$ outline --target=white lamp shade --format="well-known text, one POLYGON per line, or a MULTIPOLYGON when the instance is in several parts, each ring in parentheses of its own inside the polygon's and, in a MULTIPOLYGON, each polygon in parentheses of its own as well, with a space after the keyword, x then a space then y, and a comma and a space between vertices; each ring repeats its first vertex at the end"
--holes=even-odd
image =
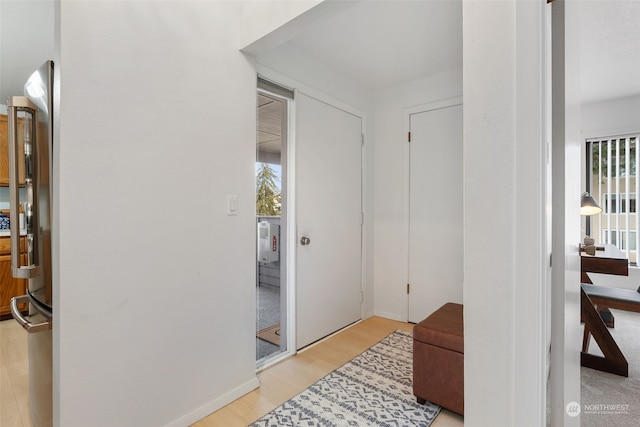
POLYGON ((581 203, 580 214, 587 216, 599 214, 602 212, 602 209, 591 195, 587 192, 584 192, 581 198, 581 203))

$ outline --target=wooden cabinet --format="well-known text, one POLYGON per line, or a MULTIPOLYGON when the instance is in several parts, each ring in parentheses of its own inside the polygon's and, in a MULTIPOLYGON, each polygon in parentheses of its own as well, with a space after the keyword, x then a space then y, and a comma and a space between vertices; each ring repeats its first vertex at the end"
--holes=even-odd
MULTIPOLYGON (((0 115, 0 186, 9 186, 9 173, 8 150, 8 126, 7 115, 0 115)), ((20 143, 18 154, 19 158, 19 162, 24 163, 24 146, 20 143)), ((18 136, 20 139, 23 133, 22 120, 19 119, 18 124, 18 136)), ((24 184, 24 168, 21 168, 19 172, 19 180, 21 184, 24 184)))
MULTIPOLYGON (((12 277, 11 270, 10 237, 0 237, 0 319, 4 320, 11 317, 10 310, 10 301, 12 297, 26 294, 27 281, 24 279, 16 279, 12 277)), ((22 312, 28 310, 27 304, 23 304, 19 307, 22 312)))

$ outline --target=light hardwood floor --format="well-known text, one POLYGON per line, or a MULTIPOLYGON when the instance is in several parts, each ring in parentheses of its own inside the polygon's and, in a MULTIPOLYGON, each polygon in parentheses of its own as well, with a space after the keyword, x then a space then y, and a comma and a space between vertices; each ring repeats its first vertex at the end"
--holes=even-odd
MULTIPOLYGON (((413 325, 377 317, 373 317, 357 324, 306 350, 262 371, 259 375, 260 387, 191 426, 194 427, 244 427, 303 390, 316 381, 370 347, 395 330, 411 331, 413 325)), ((443 409, 431 425, 433 427, 463 427, 463 417, 443 409)))
POLYGON ((14 319, 0 321, 0 427, 32 427, 28 406, 28 370, 27 347, 27 334, 14 319))
MULTIPOLYGON (((262 386, 196 423, 191 427, 244 427, 303 390, 316 381, 373 345, 390 333, 398 329, 408 331, 412 330, 413 325, 377 317, 373 317, 357 324, 322 342, 263 371, 258 376, 262 386)), ((0 427, 32 427, 28 411, 28 386, 27 335, 14 320, 0 321, 0 427)), ((443 409, 432 424, 432 427, 463 427, 463 417, 443 409)))

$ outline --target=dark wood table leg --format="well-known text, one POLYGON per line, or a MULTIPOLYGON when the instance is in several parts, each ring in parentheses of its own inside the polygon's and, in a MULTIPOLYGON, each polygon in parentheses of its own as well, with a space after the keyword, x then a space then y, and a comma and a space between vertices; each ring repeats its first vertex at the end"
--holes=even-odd
POLYGON ((581 353, 581 365, 587 367, 623 376, 628 377, 628 362, 610 333, 591 300, 581 288, 581 315, 582 319, 585 323, 585 333, 583 337, 583 349, 581 353), (585 346, 588 349, 589 334, 592 335, 602 352, 604 357, 587 353, 585 346))

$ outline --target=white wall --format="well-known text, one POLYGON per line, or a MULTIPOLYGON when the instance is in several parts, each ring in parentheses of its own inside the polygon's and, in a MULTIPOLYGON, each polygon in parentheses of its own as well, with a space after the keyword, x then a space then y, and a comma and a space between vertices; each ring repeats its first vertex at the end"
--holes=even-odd
POLYGON ((373 97, 370 90, 357 81, 349 78, 338 72, 301 49, 294 43, 290 42, 281 45, 257 56, 256 59, 258 72, 262 75, 275 79, 277 83, 293 88, 310 89, 335 99, 365 112, 371 109, 373 97))
POLYGON ((640 131, 640 95, 583 104, 581 109, 582 121, 581 120, 583 138, 612 136, 640 131))
POLYGON ((56 149, 58 182, 55 211, 57 257, 55 305, 54 360, 57 426, 186 426, 258 385, 255 374, 255 230, 254 185, 256 76, 252 63, 236 49, 240 7, 236 2, 193 2, 62 2, 58 4, 57 55, 60 100, 56 149), (238 196, 238 216, 225 216, 225 199, 230 193, 238 196))
POLYGON ((544 293, 545 259, 544 226, 546 221, 544 189, 545 157, 542 117, 542 80, 543 3, 511 1, 495 2, 463 2, 464 90, 464 160, 465 248, 464 252, 465 378, 465 424, 476 426, 544 426, 546 359, 544 316, 546 300, 544 293))
POLYGON ((499 2, 493 8, 482 2, 463 4, 464 19, 470 23, 464 26, 464 121, 465 249, 464 253, 465 271, 464 301, 465 307, 465 416, 471 425, 516 425, 513 412, 514 402, 514 347, 512 338, 515 334, 514 324, 515 260, 515 145, 514 100, 515 76, 515 53, 513 46, 515 37, 514 4, 499 2), (484 414, 489 400, 501 403, 490 416, 484 414), (490 25, 493 20, 500 22, 499 29, 490 25), (480 377, 491 377, 492 381, 479 382, 480 377), (496 74, 495 70, 510 70, 496 74), (486 189, 491 189, 491 195, 487 195, 486 189), (488 346, 493 347, 493 351, 487 351, 488 346))
POLYGON ((430 102, 462 96, 462 68, 448 72, 426 77, 400 85, 376 91, 374 101, 375 107, 373 121, 374 140, 373 173, 374 205, 373 209, 375 220, 373 233, 374 247, 373 261, 374 291, 374 314, 398 320, 407 321, 407 302, 406 285, 408 278, 408 266, 407 253, 408 243, 407 228, 408 214, 404 206, 408 188, 406 180, 406 170, 407 136, 405 126, 405 109, 430 102))
POLYGON ((0 1, 0 50, 1 54, 0 67, 0 103, 4 104, 8 96, 22 95, 24 84, 31 74, 45 62, 53 58, 54 50, 54 2, 50 0, 32 0, 28 1, 0 1))

